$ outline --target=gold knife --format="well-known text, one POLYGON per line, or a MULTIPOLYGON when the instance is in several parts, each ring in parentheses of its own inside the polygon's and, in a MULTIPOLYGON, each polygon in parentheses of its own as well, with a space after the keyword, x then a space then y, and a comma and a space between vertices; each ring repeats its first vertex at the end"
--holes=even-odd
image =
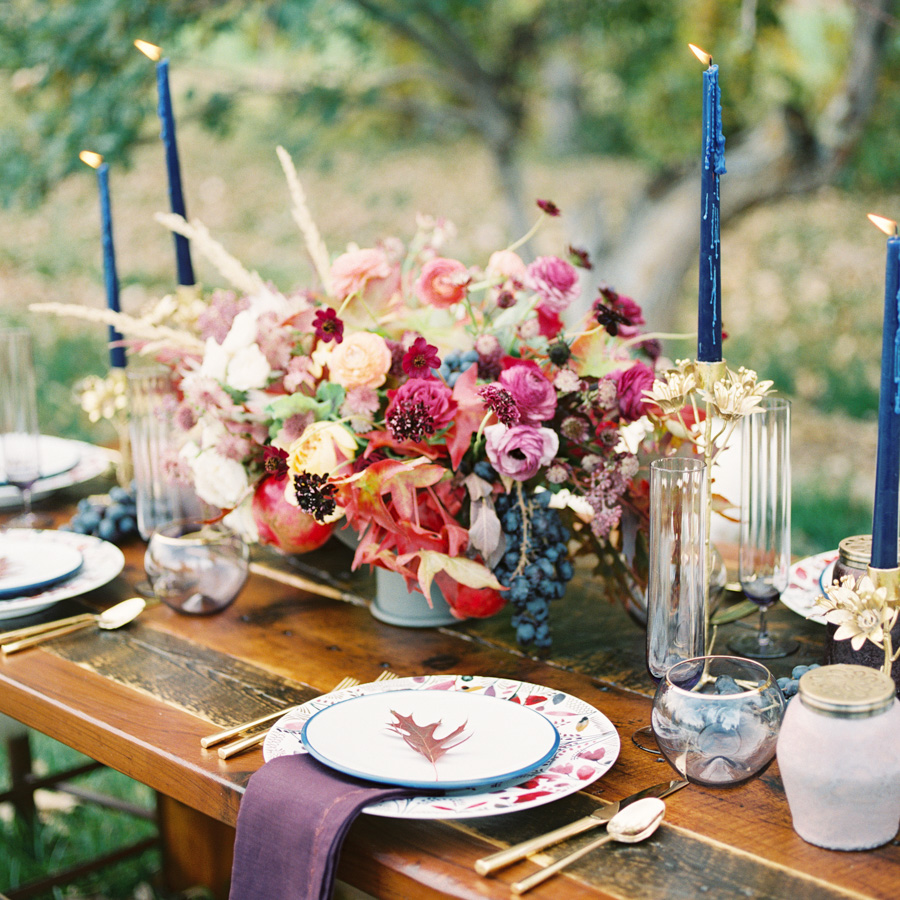
POLYGON ((605 824, 622 808, 638 800, 648 797, 663 798, 687 786, 689 782, 684 780, 673 780, 652 786, 620 800, 594 810, 590 815, 557 829, 477 860, 475 864, 475 871, 481 875, 485 875, 511 864, 546 847, 605 824))

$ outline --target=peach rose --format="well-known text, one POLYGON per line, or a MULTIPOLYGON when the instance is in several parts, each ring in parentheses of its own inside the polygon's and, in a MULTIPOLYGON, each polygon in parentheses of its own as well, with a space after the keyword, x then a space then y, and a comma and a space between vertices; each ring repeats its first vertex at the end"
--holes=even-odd
MULTIPOLYGON (((340 464, 355 458, 358 449, 356 441, 351 431, 339 423, 328 421, 311 423, 289 447, 287 463, 290 476, 305 472, 318 475, 332 475, 340 464)), ((286 491, 286 498, 290 500, 290 491, 286 491)), ((296 506, 296 496, 292 503, 296 506)))
POLYGON ((330 272, 332 292, 338 300, 343 300, 347 297, 356 294, 365 295, 367 299, 384 300, 389 299, 399 288, 399 272, 396 266, 392 265, 384 250, 375 248, 350 250, 333 261, 330 272))
POLYGON ((420 300, 427 304, 439 308, 447 308, 464 299, 467 295, 469 276, 467 268, 459 261, 438 257, 429 261, 423 266, 420 276, 415 285, 415 291, 420 300))
POLYGON ((331 380, 348 389, 361 386, 375 388, 383 384, 392 363, 391 351, 383 338, 371 332, 359 331, 345 337, 342 343, 334 347, 329 355, 328 362, 331 380))
POLYGON ((523 283, 527 273, 527 267, 519 255, 512 250, 501 250, 493 252, 487 264, 487 274, 497 276, 501 276, 505 279, 513 279, 523 283))

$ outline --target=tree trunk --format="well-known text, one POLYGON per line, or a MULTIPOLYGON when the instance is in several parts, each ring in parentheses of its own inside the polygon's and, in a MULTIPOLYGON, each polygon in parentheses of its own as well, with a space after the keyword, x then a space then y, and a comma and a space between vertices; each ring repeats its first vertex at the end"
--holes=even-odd
MULTIPOLYGON (((721 178, 721 221, 724 225, 752 207, 789 194, 810 191, 831 181, 858 144, 875 99, 878 68, 885 48, 888 24, 892 17, 895 0, 874 0, 859 5, 851 52, 844 81, 817 122, 810 126, 801 112, 786 107, 778 111, 726 150, 727 173, 721 178)), ((596 232, 586 240, 595 264, 590 293, 582 298, 584 309, 594 298, 599 280, 609 282, 620 292, 633 296, 643 307, 649 329, 670 332, 677 322, 677 302, 685 277, 699 257, 699 172, 692 170, 668 181, 660 190, 649 184, 630 212, 627 224, 614 239, 596 232)), ((727 236, 723 227, 723 253, 727 256, 727 236)))

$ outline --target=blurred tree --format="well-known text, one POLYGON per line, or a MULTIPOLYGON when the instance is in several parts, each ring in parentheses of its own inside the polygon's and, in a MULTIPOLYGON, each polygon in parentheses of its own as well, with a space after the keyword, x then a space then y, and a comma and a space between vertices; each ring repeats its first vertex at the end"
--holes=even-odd
MULTIPOLYGON (((645 193, 635 199, 628 225, 614 234, 603 232, 598 208, 577 240, 592 251, 603 277, 640 299, 661 326, 697 251, 700 68, 685 49, 690 39, 722 60, 728 173, 723 182, 723 221, 776 196, 811 189, 845 173, 879 95, 890 98, 898 67, 884 65, 886 50, 898 57, 896 0, 830 0, 816 4, 794 0, 298 0, 6 0, 0 7, 0 70, 7 73, 10 91, 0 92, 0 193, 33 201, 77 165, 77 152, 86 146, 120 162, 143 135, 154 104, 146 60, 131 47, 136 36, 195 57, 229 42, 229 69, 212 90, 193 98, 192 114, 224 130, 246 95, 264 90, 278 97, 289 114, 314 119, 344 139, 448 140, 474 132, 491 151, 510 211, 511 234, 527 227, 520 161, 525 151, 619 154, 642 160, 649 174, 645 193)), ((863 156, 870 177, 896 178, 897 170, 871 149, 863 156)), ((887 99, 874 121, 881 132, 898 129, 887 99)))

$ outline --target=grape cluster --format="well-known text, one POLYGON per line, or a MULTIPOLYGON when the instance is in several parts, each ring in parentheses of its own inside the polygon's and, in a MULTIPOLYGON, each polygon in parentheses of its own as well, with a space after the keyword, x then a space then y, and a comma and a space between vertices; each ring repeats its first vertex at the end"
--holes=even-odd
MULTIPOLYGON (((573 578, 574 570, 568 555, 568 532, 563 525, 558 511, 547 507, 552 495, 546 491, 535 494, 522 493, 521 501, 518 492, 499 495, 496 500, 496 509, 507 544, 506 552, 493 570, 501 584, 509 588, 508 596, 514 607, 512 621, 519 645, 523 647, 534 646, 542 650, 551 647, 549 604, 551 600, 561 598, 565 592, 565 583, 573 578), (523 505, 526 515, 523 522, 523 505)), ((496 475, 487 463, 478 463, 475 470, 479 476, 496 475)))
POLYGON ((75 514, 67 525, 63 525, 61 529, 95 536, 107 541, 114 542, 128 537, 137 532, 136 501, 134 491, 116 485, 110 490, 108 495, 91 496, 80 500, 75 514))
POLYGON ((479 353, 473 349, 462 353, 456 349, 443 355, 439 370, 440 374, 449 387, 454 387, 457 380, 463 372, 479 361, 479 353))
POLYGON ((819 664, 812 664, 810 665, 798 665, 793 668, 790 677, 785 676, 777 679, 777 683, 779 687, 784 695, 785 699, 790 699, 798 692, 799 680, 801 676, 811 669, 819 668, 819 664))

